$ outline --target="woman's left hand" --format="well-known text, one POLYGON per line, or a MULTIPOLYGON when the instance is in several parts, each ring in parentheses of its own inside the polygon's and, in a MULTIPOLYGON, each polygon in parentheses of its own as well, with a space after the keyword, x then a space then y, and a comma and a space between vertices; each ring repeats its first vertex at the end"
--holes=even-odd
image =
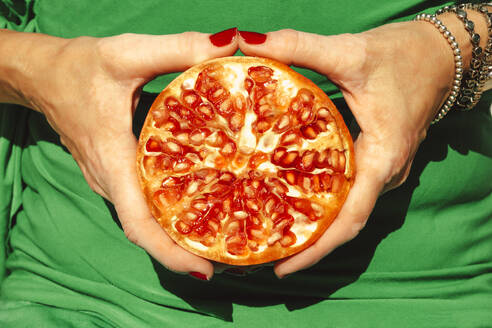
POLYGON ((406 22, 386 25, 360 34, 348 34, 333 36, 324 36, 289 30, 283 30, 267 33, 266 41, 261 44, 248 44, 243 37, 239 42, 240 50, 247 55, 270 57, 285 63, 312 69, 326 76, 340 88, 361 129, 355 142, 356 176, 354 184, 336 220, 317 242, 305 250, 275 264, 275 273, 280 277, 313 265, 337 247, 355 237, 364 226, 380 194, 401 185, 407 177, 415 154, 440 106, 450 89, 454 75, 454 57, 447 42, 435 27, 426 22, 406 22))

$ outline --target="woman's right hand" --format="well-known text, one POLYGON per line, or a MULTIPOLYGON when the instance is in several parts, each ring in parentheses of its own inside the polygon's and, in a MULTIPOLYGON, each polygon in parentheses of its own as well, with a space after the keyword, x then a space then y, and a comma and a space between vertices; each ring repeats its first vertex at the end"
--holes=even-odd
POLYGON ((19 33, 2 30, 0 34, 0 53, 15 48, 19 55, 11 62, 0 63, 0 73, 10 72, 8 81, 0 81, 0 101, 20 103, 44 114, 52 127, 60 136, 61 141, 73 155, 90 187, 96 192, 113 203, 125 233, 129 240, 143 248, 166 267, 177 272, 198 272, 200 277, 210 279, 214 269, 210 262, 186 251, 175 244, 152 217, 140 188, 136 173, 136 139, 132 132, 132 121, 142 85, 158 75, 170 72, 182 71, 195 64, 208 59, 233 54, 237 49, 237 40, 231 35, 231 42, 221 47, 215 46, 211 43, 209 34, 187 32, 182 34, 159 36, 126 34, 114 37, 100 38, 83 37, 69 40, 38 34, 19 33))

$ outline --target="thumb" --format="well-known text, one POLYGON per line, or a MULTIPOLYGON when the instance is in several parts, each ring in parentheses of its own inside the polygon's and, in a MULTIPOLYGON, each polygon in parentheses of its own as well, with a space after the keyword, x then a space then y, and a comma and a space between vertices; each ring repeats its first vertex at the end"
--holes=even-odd
POLYGON ((302 32, 290 29, 286 29, 267 33, 265 42, 260 44, 250 44, 241 36, 238 41, 240 50, 246 55, 272 58, 289 65, 293 65, 308 68, 313 70, 328 77, 336 83, 341 76, 346 74, 347 69, 357 72, 363 64, 364 53, 365 49, 364 42, 359 38, 351 34, 347 34, 328 36, 310 33, 302 32))
POLYGON ((130 241, 143 248, 155 259, 172 271, 188 273, 189 272, 198 272, 204 274, 209 280, 213 275, 213 265, 208 261, 185 250, 177 245, 165 232, 152 216, 140 188, 136 171, 136 153, 137 143, 133 135, 129 134, 121 139, 118 158, 108 165, 111 171, 108 189, 110 198, 114 205, 126 236, 130 241))
POLYGON ((229 43, 221 46, 217 46, 212 43, 210 38, 211 34, 195 32, 185 32, 180 34, 168 35, 151 35, 125 34, 108 38, 102 40, 104 52, 108 55, 112 55, 112 58, 118 58, 118 66, 132 70, 127 73, 136 78, 143 78, 147 80, 164 73, 182 71, 196 64, 206 60, 218 57, 233 55, 238 48, 237 44, 236 29, 224 31, 230 39, 229 43))

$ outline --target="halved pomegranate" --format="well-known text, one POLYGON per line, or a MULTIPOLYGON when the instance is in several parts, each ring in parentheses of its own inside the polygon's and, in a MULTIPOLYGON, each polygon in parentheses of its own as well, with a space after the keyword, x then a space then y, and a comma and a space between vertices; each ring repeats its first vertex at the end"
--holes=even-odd
POLYGON ((274 261, 301 251, 310 245, 326 230, 336 217, 353 183, 355 171, 352 139, 339 113, 331 101, 315 84, 283 64, 269 59, 250 57, 228 57, 213 60, 194 66, 175 79, 156 99, 149 112, 140 136, 137 158, 139 178, 148 203, 154 216, 163 228, 180 246, 207 259, 234 265, 251 265, 274 261))

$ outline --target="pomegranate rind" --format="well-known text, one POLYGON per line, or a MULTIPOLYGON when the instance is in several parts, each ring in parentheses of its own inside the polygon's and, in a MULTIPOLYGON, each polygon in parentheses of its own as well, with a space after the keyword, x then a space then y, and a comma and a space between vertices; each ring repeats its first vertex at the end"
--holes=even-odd
MULTIPOLYGON (((285 64, 266 58, 252 57, 225 57, 208 61, 192 67, 180 75, 165 88, 156 98, 150 109, 141 132, 137 152, 137 172, 142 189, 152 214, 161 226, 176 243, 185 249, 199 256, 218 262, 234 265, 253 265, 275 261, 297 253, 312 245, 325 231, 332 224, 339 212, 346 198, 355 178, 355 168, 354 149, 352 139, 342 117, 329 97, 311 81, 293 70, 285 64), (189 81, 195 82, 199 73, 211 67, 216 68, 226 64, 242 65, 246 72, 249 67, 264 66, 271 68, 275 72, 282 72, 281 76, 290 81, 298 90, 302 88, 310 90, 315 96, 315 104, 319 104, 328 109, 335 122, 336 130, 332 132, 337 134, 345 155, 345 167, 343 182, 336 193, 329 192, 329 197, 321 198, 316 195, 302 195, 307 199, 317 203, 323 207, 324 216, 316 222, 314 230, 309 232, 309 236, 299 243, 286 247, 277 242, 256 252, 248 250, 243 255, 233 255, 227 251, 226 242, 226 236, 219 232, 215 241, 212 245, 206 246, 196 241, 190 240, 189 235, 180 232, 175 228, 176 218, 189 207, 183 199, 172 206, 163 206, 154 200, 154 194, 160 187, 164 178, 169 175, 175 175, 172 171, 165 171, 152 175, 145 172, 144 159, 147 153, 146 144, 150 138, 161 135, 160 128, 156 127, 156 118, 151 114, 157 111, 166 111, 164 102, 168 97, 172 96, 179 100, 183 85, 190 85, 189 81)), ((331 142, 318 137, 312 145, 317 148, 322 149, 331 142)), ((271 232, 266 226, 266 234, 271 232)), ((302 221, 297 224, 302 225, 302 221)))

